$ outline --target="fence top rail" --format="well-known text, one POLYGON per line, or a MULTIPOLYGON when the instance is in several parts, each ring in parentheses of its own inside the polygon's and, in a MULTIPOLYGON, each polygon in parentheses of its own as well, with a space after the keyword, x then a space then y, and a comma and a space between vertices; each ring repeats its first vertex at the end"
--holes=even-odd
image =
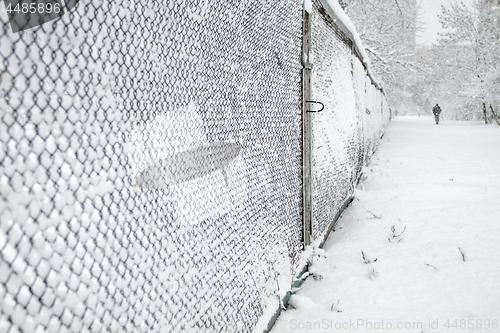
MULTIPOLYGON (((364 66, 371 81, 377 89, 383 92, 383 87, 375 77, 371 70, 371 61, 368 56, 354 25, 349 18, 344 12, 337 0, 319 0, 326 12, 332 19, 338 27, 354 45, 356 54, 364 66)), ((311 8, 311 0, 304 0, 305 4, 305 9, 307 10, 311 8)))

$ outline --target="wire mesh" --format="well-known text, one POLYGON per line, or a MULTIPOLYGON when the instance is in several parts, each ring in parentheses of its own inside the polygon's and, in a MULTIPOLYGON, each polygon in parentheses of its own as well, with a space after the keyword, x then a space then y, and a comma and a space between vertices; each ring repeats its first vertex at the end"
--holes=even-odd
MULTIPOLYGON (((268 305, 267 300, 283 296, 295 275, 302 246, 301 113, 301 83, 302 0, 196 1, 67 1, 67 11, 43 24, 27 29, 20 21, 17 32, 5 11, 0 16, 0 269, 0 332, 251 332, 268 305)), ((375 135, 366 119, 363 84, 352 86, 351 66, 354 59, 347 45, 316 10, 315 74, 313 96, 328 106, 314 122, 315 193, 316 197, 314 236, 320 235, 352 187, 375 135)), ((365 82, 366 75, 358 62, 358 76, 365 82)))
POLYGON ((312 240, 322 240, 338 212, 344 203, 353 192, 355 182, 359 173, 359 156, 362 152, 363 142, 358 131, 359 125, 359 120, 357 116, 356 103, 352 78, 352 69, 355 56, 351 52, 352 44, 324 12, 319 1, 314 1, 313 5, 312 20, 312 42, 311 46, 313 67, 312 82, 312 99, 320 101, 326 105, 325 110, 318 114, 313 114, 312 125, 313 141, 312 156, 312 210, 313 214, 312 240))
POLYGON ((368 76, 365 68, 355 53, 353 44, 337 26, 334 19, 328 16, 319 0, 314 0, 312 10, 312 42, 311 46, 313 67, 312 80, 312 98, 325 104, 325 110, 312 116, 313 147, 312 152, 312 241, 321 242, 344 204, 354 193, 354 188, 361 174, 363 166, 373 152, 380 138, 382 131, 389 119, 387 103, 382 106, 385 97, 381 91, 377 89, 368 76))
POLYGON ((123 1, 119 2, 81 1, 71 12, 54 21, 17 33, 12 32, 6 18, 2 17, 0 45, 3 90, 0 108, 1 194, 0 269, 1 331, 94 332, 250 331, 265 308, 264 300, 277 291, 276 272, 290 275, 291 262, 301 247, 300 202, 300 71, 301 5, 298 1, 209 1, 123 1))

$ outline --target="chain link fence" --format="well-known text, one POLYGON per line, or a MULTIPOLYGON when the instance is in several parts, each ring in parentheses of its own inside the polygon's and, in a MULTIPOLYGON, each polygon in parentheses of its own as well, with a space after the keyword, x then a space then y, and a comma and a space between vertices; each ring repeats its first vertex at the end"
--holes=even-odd
POLYGON ((311 61, 313 65, 311 95, 312 100, 321 101, 325 106, 325 110, 312 116, 312 241, 323 241, 332 223, 344 204, 351 198, 365 162, 372 154, 380 138, 383 128, 389 119, 389 110, 383 94, 366 74, 365 68, 356 53, 353 43, 339 28, 332 17, 327 14, 319 0, 314 0, 312 4, 312 28, 311 61))
MULTIPOLYGON (((124 1, 110 2, 81 0, 62 16, 44 24, 14 33, 5 5, 0 5, 0 270, 0 332, 251 332, 265 311, 269 300, 284 296, 299 268, 299 255, 302 250, 302 173, 301 90, 302 0, 264 0, 236 1, 124 1)), ((365 69, 339 31, 320 14, 315 3, 313 46, 315 60, 313 96, 327 105, 324 112, 314 116, 313 159, 313 239, 322 236, 342 204, 351 194, 362 165, 370 154, 387 119, 385 99, 366 76, 365 69)))

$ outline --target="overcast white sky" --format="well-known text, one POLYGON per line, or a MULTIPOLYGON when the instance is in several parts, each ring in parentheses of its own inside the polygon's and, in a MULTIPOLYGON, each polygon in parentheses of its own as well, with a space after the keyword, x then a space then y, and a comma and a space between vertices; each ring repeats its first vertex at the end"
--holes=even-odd
MULTIPOLYGON (((441 13, 441 5, 447 5, 458 1, 450 0, 422 0, 422 6, 424 11, 423 15, 424 27, 422 27, 426 30, 422 32, 420 37, 417 36, 417 43, 423 43, 429 45, 436 42, 438 38, 438 33, 443 31, 439 22, 437 15, 441 13)), ((462 0, 457 2, 463 2, 467 4, 472 3, 472 0, 462 0)))

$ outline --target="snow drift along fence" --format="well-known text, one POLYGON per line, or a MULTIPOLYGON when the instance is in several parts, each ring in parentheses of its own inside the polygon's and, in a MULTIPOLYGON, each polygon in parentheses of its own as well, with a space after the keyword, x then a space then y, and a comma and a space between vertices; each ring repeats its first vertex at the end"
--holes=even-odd
MULTIPOLYGON (((272 312, 277 296, 283 297, 299 267, 299 254, 303 248, 302 201, 302 104, 301 61, 303 4, 301 0, 197 1, 81 1, 59 18, 30 29, 13 32, 4 8, 0 8, 0 199, 0 332, 242 332, 254 329, 268 306, 272 312)), ((324 112, 312 114, 312 241, 321 240, 344 201, 350 196, 365 159, 370 155, 389 116, 384 96, 372 83, 350 40, 335 25, 317 2, 312 9, 312 98, 325 104, 324 112)))

